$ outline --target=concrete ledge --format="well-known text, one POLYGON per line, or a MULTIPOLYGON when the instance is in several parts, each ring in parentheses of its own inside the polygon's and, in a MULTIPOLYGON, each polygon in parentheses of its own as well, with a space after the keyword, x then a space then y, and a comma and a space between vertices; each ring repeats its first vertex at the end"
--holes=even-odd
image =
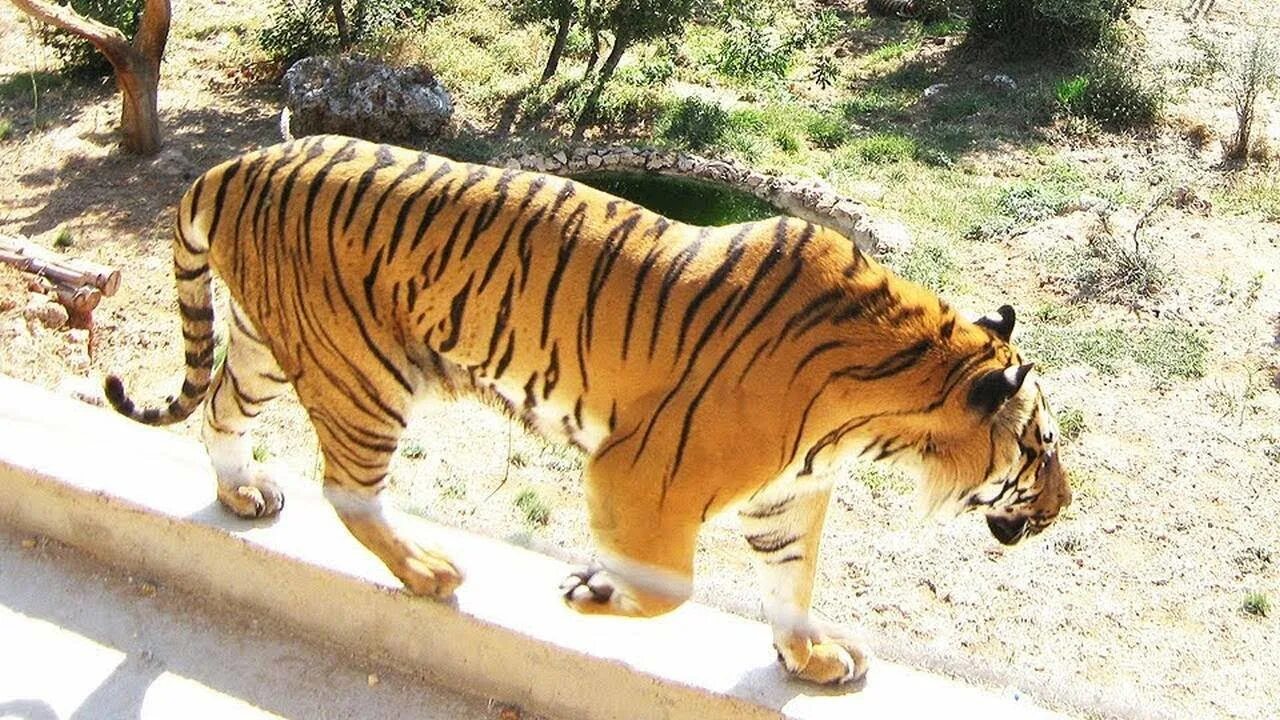
POLYGON ((562 606, 555 588, 569 568, 540 554, 406 517, 409 531, 444 548, 468 574, 453 606, 413 598, 399 590, 395 579, 346 532, 313 485, 298 482, 286 488, 288 503, 278 522, 254 524, 234 519, 216 505, 211 467, 199 445, 170 433, 131 423, 109 413, 0 375, 0 521, 83 548, 106 561, 224 602, 244 604, 362 654, 388 656, 447 685, 555 716, 578 718, 850 718, 915 717, 930 711, 951 718, 1052 717, 1038 708, 885 662, 877 662, 862 690, 836 694, 788 679, 776 662, 766 626, 692 603, 656 621, 580 616, 562 606))

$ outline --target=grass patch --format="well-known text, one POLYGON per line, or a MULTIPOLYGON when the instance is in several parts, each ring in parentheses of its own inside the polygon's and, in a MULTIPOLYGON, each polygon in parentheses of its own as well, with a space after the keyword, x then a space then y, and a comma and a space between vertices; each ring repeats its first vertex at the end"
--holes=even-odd
POLYGON ((549 523, 550 508, 540 499, 535 491, 531 489, 525 489, 515 498, 515 506, 522 512, 525 519, 530 525, 539 526, 545 526, 549 523))
POLYGON ((899 258, 886 258, 886 262, 904 277, 941 293, 956 289, 958 264, 954 254, 947 245, 934 242, 919 242, 913 246, 899 258))
POLYGON ((1222 203, 1234 211, 1242 213, 1257 213, 1269 222, 1280 222, 1280 175, 1273 173, 1251 174, 1238 175, 1227 186, 1222 194, 1222 203))
POLYGON ((6 140, 11 136, 13 128, 12 123, 8 118, 0 118, 0 143, 6 140))
POLYGON ((252 449, 252 457, 255 462, 262 463, 267 461, 271 456, 270 452, 264 443, 260 441, 255 443, 252 449))
POLYGON ((1257 617, 1267 617, 1271 611, 1271 603, 1268 597, 1264 593, 1255 591, 1247 593, 1242 603, 1242 610, 1248 614, 1257 617))
POLYGON ((863 61, 869 65, 889 62, 900 59, 920 48, 921 42, 919 38, 909 38, 882 46, 864 56, 863 61))
POLYGON ((839 107, 848 118, 853 119, 871 116, 883 116, 901 113, 913 104, 916 95, 904 90, 881 87, 873 87, 862 90, 854 91, 851 96, 841 101, 839 107))
POLYGON ((915 139, 898 133, 880 132, 872 135, 856 139, 844 145, 837 151, 838 155, 866 163, 879 165, 906 162, 914 158, 918 150, 918 145, 915 139))
POLYGON ((1203 378, 1209 346, 1208 340, 1194 327, 1170 321, 1162 321, 1136 329, 1113 325, 1098 327, 1039 325, 1029 329, 1023 336, 1020 344, 1028 356, 1047 369, 1079 365, 1089 366, 1106 375, 1116 375, 1133 365, 1145 368, 1158 383, 1163 385, 1175 380, 1203 378))

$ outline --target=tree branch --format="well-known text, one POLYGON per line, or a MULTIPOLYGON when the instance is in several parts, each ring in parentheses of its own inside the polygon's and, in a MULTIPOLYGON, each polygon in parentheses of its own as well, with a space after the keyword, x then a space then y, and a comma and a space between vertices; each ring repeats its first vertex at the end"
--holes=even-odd
POLYGON ((25 13, 41 21, 85 38, 107 57, 114 66, 117 61, 125 58, 129 49, 128 41, 120 30, 80 15, 68 7, 58 5, 42 0, 11 0, 12 4, 25 13))

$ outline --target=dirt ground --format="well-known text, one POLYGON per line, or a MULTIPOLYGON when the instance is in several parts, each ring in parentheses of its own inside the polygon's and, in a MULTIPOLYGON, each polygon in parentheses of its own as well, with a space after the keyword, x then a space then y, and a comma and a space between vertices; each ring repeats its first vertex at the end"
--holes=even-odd
MULTIPOLYGON (((828 519, 816 606, 828 618, 861 627, 878 655, 1032 697, 1049 707, 1085 717, 1280 717, 1280 408, 1280 224, 1199 204, 1155 213, 1143 233, 1164 247, 1177 281, 1152 302, 1092 309, 1089 321, 1133 332, 1158 318, 1175 318, 1209 337, 1204 377, 1166 382, 1131 362, 1105 372, 1083 363, 1064 364, 1046 373, 1045 386, 1056 407, 1078 409, 1080 434, 1063 451, 1073 474, 1077 501, 1052 531, 1011 551, 995 545, 979 517, 921 523, 902 477, 850 467, 828 519), (1267 617, 1244 609, 1255 593, 1276 605, 1267 617)), ((177 5, 160 97, 168 150, 152 162, 120 154, 111 135, 119 110, 109 84, 97 90, 51 84, 39 93, 1 100, 20 131, 0 145, 0 234, 23 234, 48 247, 65 229, 71 244, 61 252, 121 268, 124 285, 96 311, 93 331, 50 330, 24 317, 28 291, 16 272, 0 266, 0 372, 52 388, 96 387, 107 372, 120 372, 137 395, 156 399, 177 390, 182 352, 170 270, 168 223, 173 205, 196 173, 222 159, 277 140, 278 92, 253 80, 236 50, 237 32, 259 8, 237 0, 177 5)), ((590 546, 579 488, 580 458, 523 433, 519 426, 475 403, 421 409, 393 467, 394 492, 407 510, 570 558, 587 558, 590 546)), ((966 263, 964 288, 994 288, 1022 309, 1060 302, 1061 257, 1086 247, 1098 217, 1083 209, 1064 213, 992 242, 966 263)), ((1060 147, 1062 157, 1123 175, 1179 177, 1191 187, 1207 188, 1218 169, 1212 151, 1191 147, 1172 126, 1150 137, 1115 137, 1060 147)), ((759 609, 747 552, 731 518, 707 526, 699 553, 698 599, 754 617, 759 609)), ((316 476, 315 443, 296 405, 286 399, 271 406, 259 433, 263 453, 304 475, 316 476)), ((26 76, 53 63, 9 5, 0 3, 0 80, 26 76)), ((1187 31, 1171 1, 1142 3, 1136 17, 1168 42, 1151 42, 1153 54, 1176 52, 1187 31)), ((1170 116, 1220 125, 1231 112, 1221 98, 1193 91, 1170 116)), ((957 305, 980 315, 988 290, 964 290, 952 297, 957 305)), ((1113 216, 1118 227, 1130 228, 1143 208, 1130 206, 1113 216)), ((1244 23, 1243 3, 1219 2, 1218 11, 1244 23)), ((1024 312, 1022 334, 1035 326, 1034 313, 1024 312)), ((176 431, 196 434, 190 420, 176 431)))

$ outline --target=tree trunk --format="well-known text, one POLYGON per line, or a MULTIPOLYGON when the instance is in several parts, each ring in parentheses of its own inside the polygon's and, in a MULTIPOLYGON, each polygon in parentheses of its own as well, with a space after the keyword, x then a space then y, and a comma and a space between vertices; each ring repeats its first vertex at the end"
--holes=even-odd
POLYGON ((572 21, 572 15, 566 14, 560 18, 556 36, 545 68, 540 81, 545 82, 555 75, 567 40, 572 21))
POLYGON ((160 131, 158 113, 158 93, 159 65, 152 66, 148 59, 134 59, 127 68, 116 67, 116 81, 122 95, 121 125, 123 137, 122 146, 129 152, 145 156, 157 153, 160 146, 160 131))
POLYGON ((331 0, 331 3, 338 34, 340 47, 345 51, 351 46, 351 37, 343 6, 343 0, 331 0))
POLYGON ((586 129, 594 122, 597 103, 605 85, 611 77, 625 52, 630 39, 625 32, 620 31, 616 34, 613 47, 602 68, 596 83, 586 102, 583 110, 576 124, 571 138, 573 142, 579 142, 583 139, 586 129))
POLYGON ((583 77, 584 82, 589 77, 594 70, 599 58, 600 35, 598 19, 593 15, 592 4, 592 0, 584 0, 583 19, 589 30, 591 45, 591 50, 589 55, 587 65, 583 77))
POLYGON ((122 145, 129 152, 145 155, 155 154, 160 146, 159 119, 157 109, 159 72, 170 26, 171 12, 169 0, 147 0, 137 34, 131 44, 120 30, 82 16, 65 6, 56 5, 45 0, 10 0, 18 9, 37 19, 87 39, 111 63, 122 98, 121 130, 123 134, 122 145))

